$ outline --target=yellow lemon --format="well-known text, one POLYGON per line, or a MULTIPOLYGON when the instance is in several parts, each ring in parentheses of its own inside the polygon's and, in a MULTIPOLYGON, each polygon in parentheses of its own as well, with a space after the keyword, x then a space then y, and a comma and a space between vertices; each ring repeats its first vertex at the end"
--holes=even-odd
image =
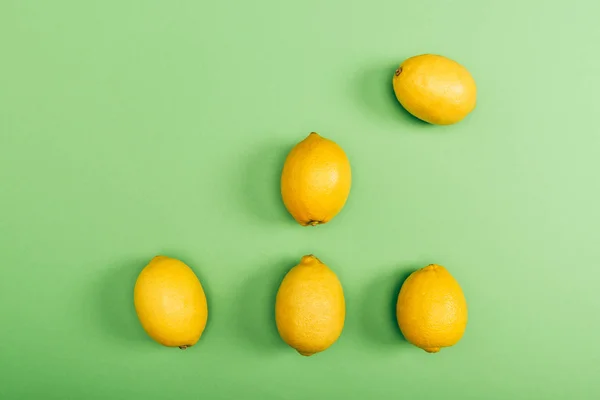
POLYGON ((339 213, 345 204, 351 188, 351 170, 349 161, 343 149, 334 142, 313 132, 291 150, 286 159, 281 176, 281 192, 284 203, 287 209, 297 222, 304 226, 322 224, 326 223, 339 213))
POLYGON ((457 123, 467 116, 475 107, 476 103, 477 91, 475 82, 469 71, 459 63, 439 55, 426 54, 409 58, 402 63, 395 73, 393 79, 393 86, 397 99, 407 111, 416 117, 431 124, 446 125, 457 123))
POLYGON ((462 337, 465 331, 467 323, 467 304, 461 288, 458 283, 443 266, 435 265, 430 265, 411 274, 403 284, 398 297, 396 313, 399 326, 406 340, 430 353, 438 352, 443 347, 448 347, 457 343, 462 337))
POLYGON ((302 258, 300 263, 289 271, 283 280, 277 294, 275 312, 277 328, 282 339, 290 346, 298 351, 301 355, 309 356, 327 349, 340 337, 343 328, 345 317, 345 302, 342 286, 335 273, 313 255, 307 255, 302 258))
POLYGON ((206 297, 200 282, 192 270, 181 261, 163 256, 155 256, 142 271, 137 279, 134 290, 134 303, 137 315, 144 329, 152 339, 164 346, 186 348, 196 344, 205 329, 208 314, 206 297))

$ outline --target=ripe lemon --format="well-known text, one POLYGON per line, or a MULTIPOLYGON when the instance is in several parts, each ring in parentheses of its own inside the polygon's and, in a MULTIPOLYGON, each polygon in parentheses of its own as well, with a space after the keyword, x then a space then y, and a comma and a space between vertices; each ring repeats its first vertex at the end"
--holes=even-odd
POLYGON ((163 256, 155 256, 142 271, 137 279, 134 290, 134 303, 137 315, 144 329, 152 339, 164 346, 186 348, 196 344, 205 329, 208 314, 206 297, 201 284, 192 270, 181 261, 163 256))
POLYGON ((457 282, 444 267, 437 265, 430 265, 411 274, 402 286, 398 297, 396 313, 399 326, 406 340, 430 353, 438 352, 443 347, 448 347, 457 343, 463 335, 467 324, 467 304, 461 288, 457 282))
POLYGON ((281 176, 281 192, 284 203, 287 209, 297 222, 304 226, 322 224, 326 223, 339 213, 345 204, 350 191, 351 183, 351 170, 349 161, 343 149, 334 142, 313 132, 291 150, 286 159, 281 176))
POLYGON ((327 349, 340 337, 343 328, 345 317, 345 302, 342 286, 335 273, 313 255, 307 255, 302 258, 300 263, 289 271, 283 280, 277 294, 275 312, 277 328, 282 339, 290 346, 298 351, 301 355, 309 356, 327 349))
POLYGON ((431 124, 446 125, 457 123, 467 116, 475 107, 476 103, 477 91, 475 82, 469 71, 459 63, 439 55, 426 54, 409 58, 402 63, 395 73, 393 79, 393 86, 397 99, 407 111, 416 117, 431 124))

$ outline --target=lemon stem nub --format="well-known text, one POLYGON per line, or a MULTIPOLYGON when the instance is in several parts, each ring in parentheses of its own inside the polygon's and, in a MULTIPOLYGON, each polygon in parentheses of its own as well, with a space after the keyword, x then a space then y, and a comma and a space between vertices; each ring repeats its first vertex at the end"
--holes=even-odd
POLYGON ((323 221, 319 221, 311 220, 308 224, 312 226, 315 226, 321 223, 323 221))
POLYGON ((438 347, 433 347, 431 348, 426 348, 422 349, 429 353, 436 353, 440 351, 440 348, 438 347))
POLYGON ((395 76, 399 76, 401 74, 402 70, 402 69, 400 66, 395 72, 395 76))
POLYGON ((178 347, 182 350, 186 350, 189 346, 190 345, 183 345, 178 347))

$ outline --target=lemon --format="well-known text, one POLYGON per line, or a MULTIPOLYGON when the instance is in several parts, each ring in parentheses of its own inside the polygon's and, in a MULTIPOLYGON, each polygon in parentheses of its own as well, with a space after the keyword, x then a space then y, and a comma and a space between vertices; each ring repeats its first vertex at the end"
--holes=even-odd
POLYGON ((134 290, 134 303, 137 315, 144 329, 152 339, 164 346, 186 348, 196 344, 205 329, 208 314, 206 297, 200 282, 192 270, 185 264, 179 260, 163 256, 155 256, 142 271, 137 279, 134 290))
POLYGON ((442 348, 454 345, 461 339, 465 331, 467 323, 467 304, 461 288, 458 283, 444 267, 433 264, 412 273, 402 286, 399 295, 396 309, 398 324, 406 340, 430 353, 438 352, 442 348))
POLYGON ((351 170, 349 161, 343 149, 334 142, 313 132, 305 139, 296 145, 289 153, 284 164, 281 179, 281 192, 283 201, 287 209, 296 221, 304 226, 322 224, 326 223, 339 213, 346 203, 351 187, 351 170))
POLYGON ((440 55, 426 54, 409 58, 402 63, 395 73, 393 79, 393 88, 398 100, 406 110, 416 117, 431 124, 446 125, 457 123, 467 116, 476 106, 477 91, 475 82, 469 71, 459 63, 440 55))
POLYGON ((345 317, 345 302, 342 286, 335 273, 313 255, 307 255, 302 258, 300 263, 289 271, 283 280, 277 294, 275 312, 276 322, 279 333, 283 340, 302 355, 309 356, 327 349, 339 338, 343 329, 345 317))

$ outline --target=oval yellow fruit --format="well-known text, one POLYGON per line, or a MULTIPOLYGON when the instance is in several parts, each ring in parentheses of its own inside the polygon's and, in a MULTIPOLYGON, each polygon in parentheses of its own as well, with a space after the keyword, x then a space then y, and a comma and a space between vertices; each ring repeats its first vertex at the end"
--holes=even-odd
POLYGON ((206 297, 201 284, 194 272, 185 264, 179 260, 163 256, 155 256, 142 271, 137 279, 134 290, 134 303, 137 315, 144 329, 152 339, 165 346, 185 348, 195 345, 200 338, 206 326, 208 313, 206 297))
POLYGON ((439 55, 426 54, 409 58, 402 63, 395 73, 393 79, 393 86, 397 99, 407 111, 416 117, 431 124, 446 125, 457 123, 467 116, 476 106, 477 91, 475 82, 469 71, 459 63, 439 55))
POLYGON ((281 192, 283 201, 287 209, 296 221, 304 226, 322 224, 326 223, 339 213, 346 203, 351 187, 351 170, 349 161, 343 149, 334 142, 313 132, 291 150, 286 159, 281 176, 281 192))
POLYGON ((439 352, 441 348, 454 345, 461 339, 465 331, 468 317, 466 300, 459 284, 444 267, 437 265, 430 265, 411 274, 401 287, 397 303, 397 320, 402 333, 410 343, 431 353, 439 352))
POLYGON ((277 294, 275 312, 276 322, 279 333, 283 340, 302 355, 309 356, 327 349, 339 338, 343 329, 345 317, 345 302, 342 286, 335 273, 313 255, 307 255, 302 258, 300 263, 289 271, 283 280, 277 294))

